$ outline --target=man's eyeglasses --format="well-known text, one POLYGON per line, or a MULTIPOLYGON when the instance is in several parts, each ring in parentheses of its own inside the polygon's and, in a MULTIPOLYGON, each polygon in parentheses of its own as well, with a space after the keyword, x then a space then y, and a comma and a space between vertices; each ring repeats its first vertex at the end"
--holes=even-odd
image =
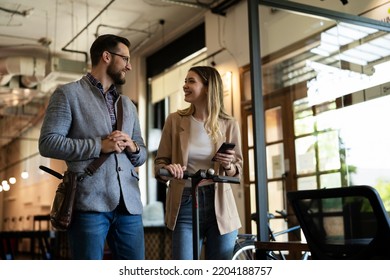
POLYGON ((110 54, 115 55, 121 57, 126 64, 127 66, 130 62, 130 57, 128 56, 126 56, 112 52, 108 51, 110 54))

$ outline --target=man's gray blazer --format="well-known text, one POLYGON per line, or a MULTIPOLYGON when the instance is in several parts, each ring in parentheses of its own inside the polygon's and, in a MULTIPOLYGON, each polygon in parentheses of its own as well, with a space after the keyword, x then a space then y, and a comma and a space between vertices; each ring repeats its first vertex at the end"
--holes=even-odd
MULTIPOLYGON (((42 156, 66 161, 68 170, 83 173, 86 167, 95 159, 99 157, 101 149, 101 140, 112 132, 111 120, 104 97, 100 91, 85 77, 77 81, 58 87, 51 96, 43 123, 39 140, 39 151, 42 156)), ((75 206, 75 210, 104 212, 113 211, 119 203, 121 191, 122 192, 125 204, 129 212, 133 214, 142 214, 143 207, 140 197, 140 192, 138 184, 139 178, 135 168, 145 163, 147 156, 146 148, 141 134, 136 105, 126 96, 121 96, 123 105, 123 125, 122 130, 130 136, 140 146, 140 152, 136 154, 129 153, 111 154, 99 169, 92 176, 88 176, 78 184, 75 206)), ((115 105, 117 108, 118 101, 115 105)))

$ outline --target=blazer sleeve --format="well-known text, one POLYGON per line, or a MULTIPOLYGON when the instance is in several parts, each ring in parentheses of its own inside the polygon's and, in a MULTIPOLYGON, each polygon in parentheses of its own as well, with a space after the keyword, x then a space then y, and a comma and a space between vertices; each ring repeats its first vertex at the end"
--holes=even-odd
POLYGON ((167 182, 158 175, 158 171, 165 166, 173 162, 172 156, 173 152, 172 148, 174 144, 172 140, 174 138, 173 133, 174 133, 173 129, 174 123, 173 115, 171 113, 167 118, 164 125, 162 132, 160 141, 156 156, 154 162, 155 174, 155 178, 163 182, 167 182))

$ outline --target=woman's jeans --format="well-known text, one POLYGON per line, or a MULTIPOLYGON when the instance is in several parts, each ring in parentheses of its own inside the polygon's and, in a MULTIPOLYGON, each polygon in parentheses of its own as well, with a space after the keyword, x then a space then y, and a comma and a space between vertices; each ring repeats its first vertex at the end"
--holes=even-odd
POLYGON ((141 215, 130 215, 119 207, 111 212, 75 212, 72 218, 72 223, 70 228, 68 234, 72 256, 72 259, 79 260, 96 260, 103 259, 105 244, 106 240, 112 254, 112 259, 123 260, 143 260, 145 257, 144 232, 141 215))
MULTIPOLYGON (((219 232, 215 213, 214 200, 214 193, 215 195, 214 185, 199 187, 198 192, 199 226, 199 252, 201 252, 203 242, 205 245, 205 259, 210 260, 231 260, 232 258, 235 242, 237 236, 238 230, 222 235, 219 232)), ((192 201, 191 188, 185 188, 183 194, 179 213, 176 225, 172 235, 172 248, 173 259, 188 260, 193 260, 193 249, 192 228, 193 224, 192 217, 192 201)))

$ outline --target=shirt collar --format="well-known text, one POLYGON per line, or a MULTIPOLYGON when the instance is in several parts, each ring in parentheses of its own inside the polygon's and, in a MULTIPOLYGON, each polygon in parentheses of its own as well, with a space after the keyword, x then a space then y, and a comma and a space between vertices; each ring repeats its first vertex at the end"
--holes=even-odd
MULTIPOLYGON (((102 94, 104 94, 103 86, 100 81, 95 78, 91 73, 87 73, 86 76, 93 86, 97 87, 102 94)), ((112 84, 108 90, 107 92, 109 92, 115 96, 116 98, 118 95, 118 93, 114 84, 112 84)))

